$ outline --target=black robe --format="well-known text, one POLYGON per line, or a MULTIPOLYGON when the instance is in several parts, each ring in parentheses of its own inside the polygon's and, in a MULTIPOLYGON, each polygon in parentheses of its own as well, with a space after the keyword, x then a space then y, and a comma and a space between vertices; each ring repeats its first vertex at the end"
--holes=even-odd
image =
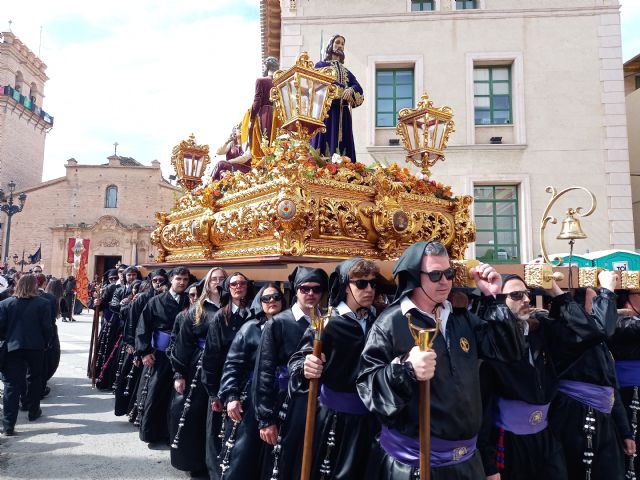
MULTIPOLYGON (((280 480, 297 479, 300 473, 307 399, 306 394, 291 398, 286 389, 279 388, 277 377, 279 369, 285 369, 290 358, 297 350, 301 339, 310 323, 303 317, 297 322, 290 308, 265 323, 256 359, 254 379, 251 391, 259 429, 273 425, 277 425, 279 432, 279 443, 280 449, 277 465, 273 465, 274 456, 266 455, 262 470, 261 478, 271 478, 272 470, 277 467, 278 473, 276 478, 280 480)), ((266 450, 272 450, 269 445, 266 450)))
POLYGON ((134 407, 135 403, 137 388, 142 368, 141 364, 134 366, 134 360, 137 358, 135 352, 135 333, 141 313, 145 305, 154 296, 155 291, 152 289, 141 294, 129 304, 126 310, 126 319, 123 329, 123 348, 130 346, 134 348, 134 353, 129 353, 125 351, 123 362, 118 374, 118 380, 117 385, 114 385, 114 415, 121 416, 130 413, 134 407))
MULTIPOLYGON (((621 438, 631 438, 631 433, 623 406, 617 393, 617 382, 613 359, 605 341, 615 332, 617 317, 615 294, 605 289, 600 289, 599 295, 593 299, 592 315, 587 315, 582 307, 576 304, 568 293, 553 298, 550 314, 556 321, 551 323, 551 342, 554 353, 553 360, 560 379, 613 387, 616 393, 612 413, 608 414, 593 409, 596 429, 593 439, 593 462, 591 468, 592 479, 616 479, 624 477, 624 464, 621 438)), ((584 431, 585 419, 588 409, 586 405, 571 398, 560 391, 553 401, 550 412, 550 427, 563 446, 569 479, 585 477, 584 453, 588 443, 584 431)))
MULTIPOLYGON (((372 449, 376 435, 380 429, 378 419, 371 413, 355 414, 336 411, 324 405, 319 399, 317 409, 311 478, 319 480, 321 467, 330 468, 330 474, 324 476, 323 480, 347 480, 364 478, 368 456, 372 449), (329 436, 335 439, 335 445, 328 451, 329 436)), ((372 314, 366 325, 366 333, 354 318, 346 315, 333 315, 323 331, 323 349, 326 359, 320 380, 323 386, 337 392, 357 395, 356 382, 359 371, 359 363, 368 333, 375 319, 372 314)), ((308 329, 302 339, 299 350, 289 360, 290 388, 299 393, 308 392, 309 381, 304 376, 303 370, 305 357, 313 352, 314 333, 312 329, 308 329)))
MULTIPOLYGON (((636 361, 640 360, 640 316, 637 315, 632 317, 620 317, 617 322, 615 333, 609 340, 610 349, 616 361, 636 361)), ((621 385, 620 390, 621 399, 626 411, 628 420, 631 424, 632 415, 631 404, 634 398, 640 401, 640 385, 621 385)), ((640 457, 636 455, 634 465, 636 475, 640 475, 640 457)), ((634 439, 638 448, 640 445, 640 437, 636 429, 634 439)), ((625 457, 625 469, 629 468, 630 457, 625 457)))
POLYGON ((266 445, 260 438, 252 399, 249 393, 253 376, 253 369, 264 323, 264 315, 260 320, 254 319, 246 322, 237 333, 228 351, 220 384, 219 397, 224 405, 231 401, 241 401, 243 411, 241 420, 235 427, 235 431, 230 443, 230 437, 234 429, 234 421, 227 416, 225 422, 225 435, 221 457, 221 463, 225 480, 231 480, 258 479, 260 474, 260 463, 256 460, 262 457, 262 450, 266 445))
POLYGON ((144 308, 136 332, 136 353, 141 358, 152 352, 155 356, 155 363, 151 368, 144 367, 141 380, 142 386, 138 394, 138 412, 140 424, 140 439, 148 443, 165 442, 169 439, 168 424, 168 410, 173 382, 173 372, 169 361, 165 353, 152 347, 151 341, 154 330, 160 330, 170 335, 176 316, 189 305, 187 294, 181 293, 177 303, 169 291, 151 298, 144 308))
POLYGON ((480 374, 485 417, 478 443, 478 448, 482 456, 486 476, 501 473, 501 480, 562 480, 567 478, 562 447, 548 427, 537 433, 520 435, 499 428, 494 424, 495 401, 497 397, 524 402, 534 405, 548 405, 557 392, 558 378, 552 361, 553 353, 549 346, 550 324, 553 320, 542 314, 533 316, 532 324, 538 323, 531 329, 526 337, 526 348, 525 355, 517 361, 508 363, 495 360, 485 360, 480 367, 480 374), (502 467, 498 468, 496 456, 498 445, 503 449, 502 467))
MULTIPOLYGON (((524 343, 514 318, 504 303, 504 295, 483 298, 487 305, 483 320, 464 309, 453 309, 446 324, 446 337, 440 333, 434 340, 433 349, 437 355, 436 375, 431 379, 431 435, 445 440, 456 441, 471 439, 479 433, 483 418, 480 381, 478 370, 480 358, 491 358, 506 361, 516 360, 523 355, 524 343)), ((362 355, 358 391, 365 405, 376 414, 383 425, 417 441, 419 434, 419 390, 410 365, 400 361, 415 345, 399 300, 383 312, 371 329, 362 355)), ((392 458, 377 442, 370 458, 366 478, 374 480, 409 480, 420 469, 392 458)), ((435 480, 452 479, 479 479, 485 477, 480 457, 477 452, 465 462, 431 469, 431 478, 435 480)), ((434 328, 433 319, 414 308, 410 310, 413 324, 422 327, 434 328)))
POLYGON ((198 341, 206 338, 208 327, 207 317, 203 315, 199 324, 195 326, 195 309, 193 306, 184 317, 178 330, 170 356, 171 363, 175 373, 174 378, 184 378, 185 382, 184 394, 180 395, 172 388, 169 426, 170 442, 172 446, 170 453, 171 465, 178 470, 197 472, 206 470, 205 454, 206 440, 206 421, 209 404, 208 394, 201 383, 200 373, 198 368, 203 352, 198 345, 198 341), (184 418, 183 426, 176 441, 176 436, 184 410, 186 398, 190 399, 189 407, 184 418))
MULTIPOLYGON (((202 381, 208 393, 210 402, 217 399, 225 360, 233 339, 240 328, 252 315, 248 309, 239 310, 230 314, 227 322, 224 317, 224 306, 213 315, 210 321, 206 339, 206 344, 202 364, 202 381)), ((220 434, 220 429, 222 425, 222 413, 214 412, 209 408, 207 423, 207 444, 206 461, 211 479, 219 478, 220 474, 221 453, 222 445, 220 434)))
POLYGON ((120 285, 114 284, 109 284, 101 291, 101 303, 99 307, 102 314, 102 319, 101 326, 98 337, 98 346, 95 371, 97 380, 96 385, 97 388, 107 390, 110 388, 103 379, 98 378, 106 369, 104 365, 108 360, 118 335, 119 319, 114 314, 110 307, 110 304, 115 293, 120 287, 120 285))
POLYGON ((108 327, 106 331, 105 358, 98 372, 98 378, 96 382, 96 387, 100 390, 112 390, 119 361, 122 359, 121 352, 123 344, 122 339, 122 335, 124 324, 123 318, 121 314, 122 305, 120 303, 125 297, 131 293, 131 286, 117 285, 107 307, 111 313, 108 327))

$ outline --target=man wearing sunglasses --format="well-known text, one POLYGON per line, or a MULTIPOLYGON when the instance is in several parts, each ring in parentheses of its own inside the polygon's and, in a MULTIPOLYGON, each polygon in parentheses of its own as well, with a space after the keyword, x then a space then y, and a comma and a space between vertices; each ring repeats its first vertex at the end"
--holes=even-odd
MULTIPOLYGON (((482 457, 487 480, 567 480, 567 474, 562 447, 548 427, 548 412, 551 400, 557 391, 558 381, 556 371, 551 360, 553 356, 549 340, 551 322, 546 311, 538 311, 531 306, 532 294, 521 277, 512 274, 503 276, 502 292, 505 296, 506 305, 518 320, 518 324, 526 339, 524 356, 517 361, 507 362, 489 359, 481 364, 480 373, 485 414, 485 420, 478 444, 482 457)), ((552 288, 546 292, 554 298, 564 294, 554 281, 552 288)))
POLYGON ((301 347, 292 357, 288 364, 291 374, 290 385, 293 391, 301 393, 308 391, 309 379, 320 378, 322 383, 316 419, 316 437, 314 441, 311 479, 321 479, 322 470, 330 469, 332 479, 354 479, 365 478, 366 461, 375 435, 379 430, 379 424, 360 399, 356 390, 356 382, 361 354, 368 333, 376 317, 375 310, 372 306, 376 292, 379 269, 373 262, 358 257, 340 263, 330 277, 329 300, 334 312, 323 332, 323 348, 322 359, 313 355, 314 332, 309 328, 301 341, 301 347))
POLYGON ((288 395, 288 381, 289 377, 287 364, 291 356, 296 350, 304 333, 310 324, 309 317, 312 310, 317 309, 323 294, 327 291, 328 275, 321 269, 299 266, 294 269, 289 278, 293 298, 292 307, 282 312, 266 322, 264 328, 256 358, 254 381, 252 385, 252 391, 261 439, 269 445, 276 446, 273 456, 268 456, 273 465, 264 465, 269 474, 277 469, 276 477, 280 480, 299 479, 306 409, 306 395, 301 395, 291 399, 288 395))
POLYGON ((393 269, 398 282, 396 300, 381 315, 371 328, 362 354, 357 389, 362 400, 369 410, 375 413, 382 424, 381 434, 369 458, 366 478, 374 480, 408 480, 416 478, 419 473, 419 381, 431 380, 431 478, 435 480, 462 479, 481 479, 485 477, 481 459, 476 450, 476 442, 483 418, 480 384, 478 370, 481 357, 515 361, 523 355, 523 338, 516 325, 516 320, 503 302, 501 277, 490 265, 482 264, 470 271, 483 296, 484 312, 482 319, 465 309, 454 309, 447 298, 451 291, 455 271, 451 268, 447 251, 440 242, 419 242, 406 249, 393 269), (431 351, 423 352, 416 346, 409 323, 416 328, 437 328, 431 351))

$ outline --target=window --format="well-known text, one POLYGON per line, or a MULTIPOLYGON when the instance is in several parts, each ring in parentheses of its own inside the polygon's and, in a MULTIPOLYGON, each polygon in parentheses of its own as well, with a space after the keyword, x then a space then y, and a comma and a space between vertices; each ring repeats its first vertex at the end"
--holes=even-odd
POLYGON ((414 105, 414 73, 413 69, 408 69, 376 69, 376 127, 393 127, 396 125, 398 112, 403 108, 412 108, 414 105))
POLYGON ((424 0, 426 1, 418 0, 411 0, 411 11, 432 11, 435 9, 434 6, 434 0, 424 0))
POLYGON ((105 203, 105 208, 117 208, 117 194, 118 190, 116 185, 111 185, 106 188, 105 203))
POLYGON ((456 0, 455 5, 456 3, 456 10, 469 9, 476 9, 476 1, 474 0, 456 0))
POLYGON ((511 77, 511 65, 504 65, 502 66, 474 66, 473 76, 475 123, 477 125, 493 125, 512 124, 511 77))
POLYGON ((487 263, 520 263, 519 241, 518 194, 518 187, 514 185, 483 185, 474 187, 474 219, 476 223, 476 258, 487 263))

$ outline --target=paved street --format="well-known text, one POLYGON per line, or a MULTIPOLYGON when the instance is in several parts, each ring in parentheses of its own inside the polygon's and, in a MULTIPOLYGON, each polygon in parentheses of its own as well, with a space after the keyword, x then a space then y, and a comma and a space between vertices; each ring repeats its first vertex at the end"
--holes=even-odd
POLYGON ((0 479, 132 479, 151 478, 155 479, 188 478, 187 474, 173 469, 169 464, 169 450, 152 450, 139 440, 137 430, 127 421, 127 417, 114 417, 113 412, 113 396, 91 389, 90 381, 86 377, 86 371, 92 316, 88 314, 77 316, 78 321, 74 323, 58 323, 62 353, 59 370, 49 384, 52 389, 51 393, 42 403, 43 417, 35 422, 27 422, 27 412, 21 412, 16 427, 17 436, 13 437, 0 437, 0 479))

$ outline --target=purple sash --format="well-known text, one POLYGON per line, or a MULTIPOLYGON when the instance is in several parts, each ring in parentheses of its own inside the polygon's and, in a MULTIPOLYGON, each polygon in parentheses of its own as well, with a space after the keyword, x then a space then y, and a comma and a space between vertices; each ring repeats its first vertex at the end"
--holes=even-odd
POLYGON ((289 371, 287 366, 277 367, 277 381, 280 391, 288 392, 289 371))
POLYGON ((152 339, 151 344, 153 348, 159 351, 164 352, 166 351, 170 343, 170 338, 171 338, 170 334, 161 330, 154 330, 152 335, 152 339))
POLYGON ((629 360, 625 361, 616 361, 615 365, 618 381, 621 387, 627 387, 640 386, 640 360, 629 360))
POLYGON ((614 389, 610 386, 604 386, 583 382, 568 380, 560 380, 558 390, 573 399, 606 414, 610 414, 614 403, 614 389))
POLYGON ((206 339, 204 338, 198 338, 197 343, 197 345, 200 350, 204 350, 206 343, 206 339))
MULTIPOLYGON (((434 468, 457 464, 469 460, 474 454, 476 450, 477 435, 470 439, 454 441, 446 440, 437 437, 431 436, 431 467, 434 468)), ((419 467, 419 455, 420 451, 419 440, 404 435, 383 425, 379 439, 381 447, 392 457, 398 461, 411 466, 419 467)))
POLYGON ((321 389, 319 399, 322 404, 329 408, 338 412, 356 415, 361 415, 368 414, 369 412, 357 393, 348 393, 335 391, 321 384, 321 389))
POLYGON ((495 421, 495 425, 517 435, 526 435, 538 433, 546 428, 548 424, 547 417, 550 404, 536 405, 517 400, 510 400, 498 396, 495 421))

